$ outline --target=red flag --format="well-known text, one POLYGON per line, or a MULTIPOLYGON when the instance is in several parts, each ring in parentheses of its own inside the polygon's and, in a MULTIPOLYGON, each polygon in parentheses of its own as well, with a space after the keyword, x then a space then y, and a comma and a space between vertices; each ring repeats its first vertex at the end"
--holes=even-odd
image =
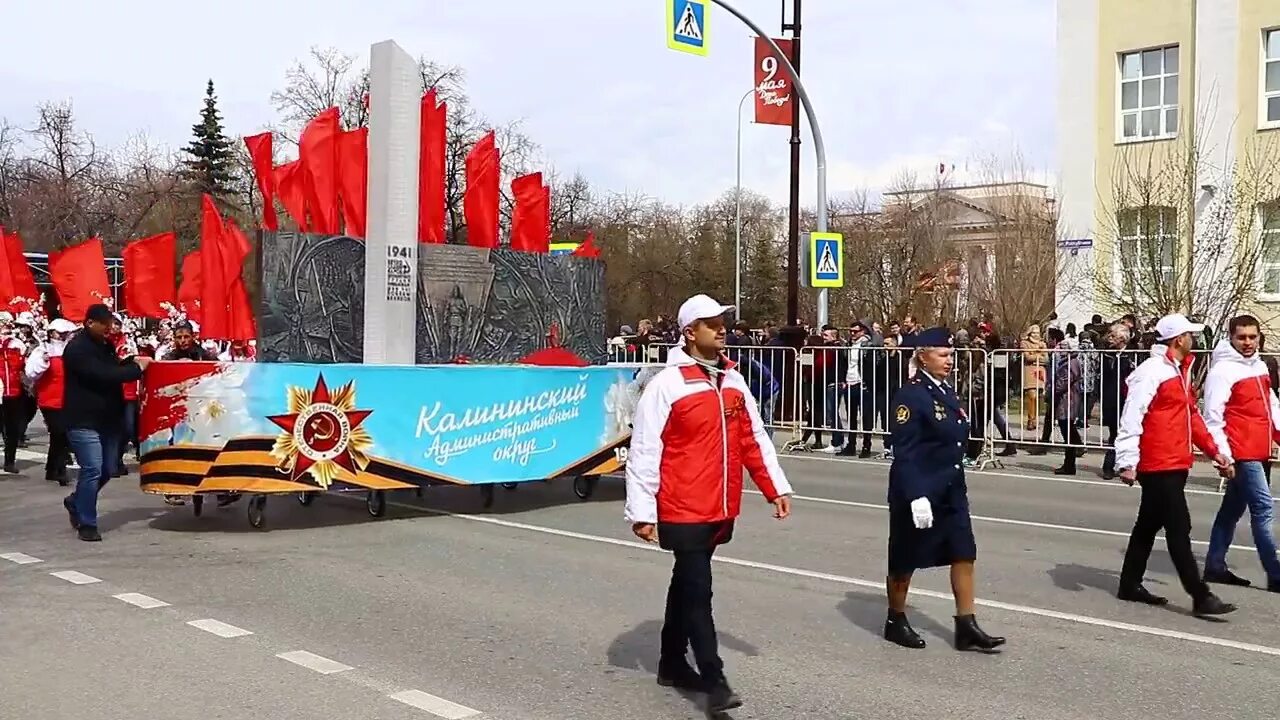
MULTIPOLYGON (((755 40, 755 123, 790 126, 792 124, 794 96, 792 87, 793 83, 785 64, 779 61, 767 41, 759 36, 755 40)), ((789 60, 794 60, 792 39, 775 39, 776 43, 789 60)))
POLYGON ((202 200, 202 215, 200 248, 201 268, 200 304, 202 317, 201 328, 202 335, 211 339, 223 339, 229 334, 228 295, 232 279, 227 277, 226 268, 230 255, 224 239, 226 235, 224 223, 210 196, 205 193, 202 200))
POLYGON ((305 173, 300 161, 295 161, 276 167, 273 171, 273 175, 277 194, 289 215, 293 218, 300 232, 307 233, 311 232, 312 226, 307 217, 307 198, 305 173))
POLYGON ((162 319, 168 316, 162 304, 174 303, 175 297, 176 240, 175 233, 169 232, 134 241, 127 245, 122 252, 125 280, 124 296, 125 305, 131 316, 162 319))
POLYGON ((422 98, 420 126, 419 229, 418 233, 419 243, 445 244, 446 201, 445 186, 447 104, 441 103, 437 106, 436 90, 432 89, 422 98))
POLYGON ((227 253, 224 257, 225 266, 224 271, 231 282, 227 293, 228 307, 228 336, 220 339, 235 340, 256 340, 257 334, 254 312, 243 279, 243 264, 253 247, 234 220, 226 220, 224 237, 227 253))
POLYGON ((263 200, 263 227, 270 231, 278 231, 278 220, 274 204, 275 190, 275 180, 273 170, 273 134, 269 131, 260 134, 243 138, 251 158, 258 188, 263 200))
POLYGON ((533 173, 513 179, 511 187, 514 199, 514 206, 512 217, 510 243, 511 249, 524 252, 541 253, 549 252, 549 236, 547 200, 547 189, 543 186, 541 173, 533 173))
POLYGON ((192 320, 198 323, 202 322, 202 315, 200 311, 201 283, 201 256, 200 251, 196 250, 184 257, 181 270, 182 280, 177 292, 177 303, 180 310, 192 320))
POLYGON ((368 156, 368 127, 342 132, 338 141, 340 180, 340 193, 346 234, 359 238, 366 238, 368 156))
MULTIPOLYGON (((10 269, 11 262, 7 253, 0 254, 0 304, 10 304, 15 296, 13 278, 10 269)), ((3 242, 7 251, 10 236, 5 234, 2 227, 0 227, 0 238, 3 242)), ((23 263, 25 266, 25 257, 23 263)), ((16 237, 15 233, 12 237, 16 237)))
POLYGON ((500 173, 499 168, 499 156, 494 131, 489 131, 471 150, 465 161, 466 185, 464 196, 464 213, 466 221, 468 244, 474 247, 495 248, 499 246, 498 227, 498 213, 500 173))
POLYGON ((38 299, 40 294, 29 265, 26 260, 22 241, 17 232, 4 236, 4 254, 7 259, 9 268, 9 277, 12 283, 12 291, 13 297, 26 299, 29 303, 33 303, 38 299))
POLYGON ((573 256, 593 258, 599 258, 601 254, 599 249, 595 244, 595 237, 593 232, 588 231, 585 241, 572 253, 573 256))
POLYGON ((98 236, 78 244, 49 254, 49 271, 52 284, 59 297, 62 316, 74 322, 82 322, 89 306, 105 302, 111 295, 102 245, 98 236))
POLYGON ((339 201, 338 154, 338 138, 341 132, 339 125, 339 111, 337 107, 331 107, 313 118, 304 129, 299 144, 299 158, 306 172, 308 191, 307 195, 312 224, 316 232, 324 234, 335 234, 339 233, 338 211, 339 201))

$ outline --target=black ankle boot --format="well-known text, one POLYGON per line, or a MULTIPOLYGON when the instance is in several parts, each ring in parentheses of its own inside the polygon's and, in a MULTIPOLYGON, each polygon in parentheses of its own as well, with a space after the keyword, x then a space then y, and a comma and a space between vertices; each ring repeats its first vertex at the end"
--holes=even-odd
POLYGON ((955 616, 955 646, 957 650, 964 651, 993 652, 999 647, 1005 644, 1006 638, 990 636, 980 628, 976 621, 975 615, 955 616))
POLYGON ((905 614, 889 610, 884 630, 884 639, 910 649, 922 649, 926 647, 925 640, 917 634, 910 624, 905 614))

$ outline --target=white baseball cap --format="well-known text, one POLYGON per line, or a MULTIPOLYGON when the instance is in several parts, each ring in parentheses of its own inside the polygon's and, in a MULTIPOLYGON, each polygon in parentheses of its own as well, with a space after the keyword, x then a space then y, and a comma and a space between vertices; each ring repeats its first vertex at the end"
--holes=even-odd
POLYGON ((1172 339, 1185 333, 1194 333, 1201 332, 1204 328, 1203 324, 1190 322, 1186 316, 1179 313, 1164 316, 1157 322, 1155 328, 1158 340, 1163 341, 1172 339))
POLYGON ((61 333, 72 333, 80 327, 71 321, 64 318, 58 318, 50 322, 48 329, 54 332, 61 333))
POLYGON ((734 306, 722 305, 707 295, 699 294, 688 299, 680 307, 677 318, 680 331, 699 321, 719 317, 734 309, 734 306))

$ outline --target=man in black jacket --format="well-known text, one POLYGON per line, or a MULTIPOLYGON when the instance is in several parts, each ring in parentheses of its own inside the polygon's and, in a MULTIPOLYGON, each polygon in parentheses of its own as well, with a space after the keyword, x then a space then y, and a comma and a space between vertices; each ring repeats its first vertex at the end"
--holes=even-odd
POLYGON ((118 358, 114 345, 107 339, 114 317, 106 305, 96 304, 88 307, 82 330, 72 337, 63 352, 65 387, 62 416, 69 443, 80 468, 75 492, 63 500, 72 524, 83 541, 101 541, 97 523, 97 500, 99 492, 112 476, 118 455, 117 448, 121 440, 124 403, 122 384, 138 380, 151 360, 145 357, 118 358))

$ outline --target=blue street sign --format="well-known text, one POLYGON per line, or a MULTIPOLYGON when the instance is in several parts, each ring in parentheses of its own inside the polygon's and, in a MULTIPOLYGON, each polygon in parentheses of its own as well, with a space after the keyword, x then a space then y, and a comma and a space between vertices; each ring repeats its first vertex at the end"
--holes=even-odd
POLYGON ((707 5, 710 0, 667 0, 667 44, 670 49, 702 56, 707 56, 707 5))
POLYGON ((809 234, 809 286, 815 288, 840 288, 844 287, 843 270, 842 234, 834 233, 822 233, 814 232, 809 234))

